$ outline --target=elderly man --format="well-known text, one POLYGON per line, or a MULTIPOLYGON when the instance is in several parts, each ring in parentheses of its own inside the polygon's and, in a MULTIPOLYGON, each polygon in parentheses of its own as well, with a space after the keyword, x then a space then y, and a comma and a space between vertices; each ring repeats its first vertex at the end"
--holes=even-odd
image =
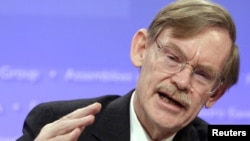
POLYGON ((109 95, 91 99, 84 99, 43 103, 35 107, 28 115, 25 121, 23 129, 23 135, 16 140, 21 141, 27 141, 31 140, 40 141, 52 141, 56 140, 71 141, 81 140, 84 141, 186 141, 207 141, 208 123, 197 116, 203 106, 209 108, 222 97, 226 90, 235 84, 238 80, 239 66, 239 53, 235 42, 236 38, 236 34, 234 22, 228 12, 221 6, 212 2, 203 0, 179 0, 168 5, 162 9, 160 11, 153 20, 148 29, 139 29, 135 34, 132 40, 130 57, 134 66, 139 68, 140 72, 137 84, 134 88, 124 96, 114 95, 109 95))

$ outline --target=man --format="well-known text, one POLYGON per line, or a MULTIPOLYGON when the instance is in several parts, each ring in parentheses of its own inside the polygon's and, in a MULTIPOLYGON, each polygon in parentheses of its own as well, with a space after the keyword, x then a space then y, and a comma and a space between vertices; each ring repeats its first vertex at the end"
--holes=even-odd
POLYGON ((23 134, 17 141, 27 141, 31 140, 40 141, 52 141, 56 140, 71 141, 81 140, 86 141, 181 141, 202 141, 207 140, 207 129, 208 123, 196 116, 204 105, 207 109, 222 97, 226 91, 237 82, 239 70, 239 53, 235 42, 236 38, 236 32, 234 23, 227 11, 217 4, 208 1, 200 0, 181 0, 173 3, 162 9, 156 16, 150 25, 148 29, 141 29, 136 32, 132 40, 130 55, 133 65, 140 69, 140 73, 136 87, 124 96, 112 95, 89 99, 83 99, 68 101, 60 101, 40 104, 33 109, 26 118, 23 129, 23 134))

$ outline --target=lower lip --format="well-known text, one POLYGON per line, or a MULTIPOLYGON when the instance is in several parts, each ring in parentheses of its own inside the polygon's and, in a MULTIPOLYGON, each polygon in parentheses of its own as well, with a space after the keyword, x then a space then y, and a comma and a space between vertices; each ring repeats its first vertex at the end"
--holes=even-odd
POLYGON ((157 98, 159 102, 158 102, 161 108, 163 108, 165 110, 170 111, 175 113, 179 112, 184 108, 182 107, 181 107, 165 100, 158 94, 157 97, 159 98, 157 98))

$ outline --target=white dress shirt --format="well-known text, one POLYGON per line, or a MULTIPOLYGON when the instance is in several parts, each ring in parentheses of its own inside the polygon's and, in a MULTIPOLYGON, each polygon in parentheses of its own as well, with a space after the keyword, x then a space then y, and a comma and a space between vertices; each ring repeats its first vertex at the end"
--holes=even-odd
MULTIPOLYGON (((152 140, 142 126, 137 117, 135 112, 133 103, 134 97, 135 92, 134 91, 131 97, 130 104, 130 141, 152 141, 152 140)), ((172 141, 173 137, 174 139, 175 134, 170 137, 163 140, 161 141, 172 141)))

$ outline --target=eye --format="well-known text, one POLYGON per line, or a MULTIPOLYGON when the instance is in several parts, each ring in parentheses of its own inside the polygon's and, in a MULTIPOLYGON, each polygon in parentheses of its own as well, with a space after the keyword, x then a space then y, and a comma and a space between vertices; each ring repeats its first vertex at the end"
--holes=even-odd
POLYGON ((165 47, 164 53, 165 51, 165 56, 167 60, 172 62, 175 63, 179 63, 183 62, 183 58, 182 60, 183 56, 182 58, 181 55, 172 49, 167 47, 166 49, 165 47))
POLYGON ((177 56, 173 54, 167 53, 169 54, 166 54, 167 59, 168 59, 175 62, 179 62, 179 60, 178 56, 177 56))
POLYGON ((212 81, 214 77, 213 77, 212 73, 209 72, 205 70, 201 69, 196 69, 194 73, 196 78, 203 81, 212 81))

